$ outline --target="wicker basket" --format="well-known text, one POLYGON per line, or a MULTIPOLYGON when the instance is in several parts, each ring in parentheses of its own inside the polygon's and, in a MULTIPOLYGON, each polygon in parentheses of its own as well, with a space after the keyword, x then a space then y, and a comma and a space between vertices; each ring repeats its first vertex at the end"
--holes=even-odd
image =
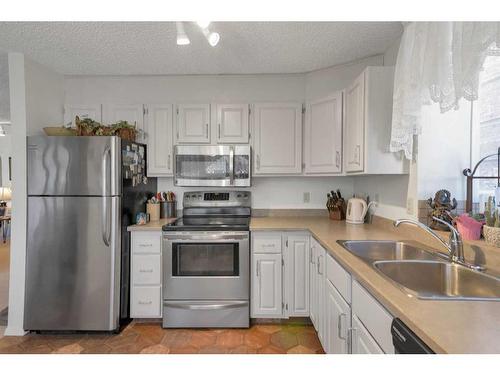
POLYGON ((498 227, 491 227, 487 225, 483 226, 483 234, 487 243, 494 246, 499 247, 500 247, 500 228, 498 227))
POLYGON ((60 127, 44 127, 43 129, 46 135, 51 136, 73 136, 77 135, 77 130, 73 128, 68 128, 62 127, 58 126, 60 127))

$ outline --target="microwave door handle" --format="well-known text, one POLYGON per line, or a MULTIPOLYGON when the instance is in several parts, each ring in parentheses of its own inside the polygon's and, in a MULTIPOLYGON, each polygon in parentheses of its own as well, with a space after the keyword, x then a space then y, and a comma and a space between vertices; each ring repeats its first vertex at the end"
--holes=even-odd
POLYGON ((230 147, 229 156, 229 163, 230 181, 230 185, 233 185, 234 183, 234 147, 232 146, 230 147))

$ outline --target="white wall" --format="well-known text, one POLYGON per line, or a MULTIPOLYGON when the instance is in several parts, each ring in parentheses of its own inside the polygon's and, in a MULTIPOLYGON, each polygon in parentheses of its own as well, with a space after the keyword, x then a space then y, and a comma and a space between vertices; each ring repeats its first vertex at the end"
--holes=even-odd
POLYGON ((8 326, 4 335, 23 335, 25 271, 26 251, 27 207, 27 199, 26 136, 30 134, 38 134, 45 125, 62 124, 63 119, 64 77, 26 58, 21 53, 9 53, 10 106, 12 127, 12 145, 13 167, 12 191, 13 195, 12 204, 12 229, 10 259, 9 304, 8 326))
MULTIPOLYGON (((340 189, 345 198, 352 196, 353 190, 353 185, 352 178, 348 177, 301 177, 254 177, 252 180, 252 187, 248 188, 242 188, 239 190, 248 190, 252 192, 252 207, 256 209, 322 209, 326 207, 326 194, 331 190, 340 189), (307 204, 303 202, 303 196, 305 192, 310 193, 310 200, 307 204)), ((161 192, 170 190, 175 192, 180 202, 184 191, 202 190, 201 188, 175 187, 171 178, 162 178, 158 180, 158 188, 161 192)), ((182 204, 180 203, 177 208, 182 208, 182 204)))
POLYGON ((10 121, 10 110, 9 79, 8 56, 7 52, 0 51, 0 122, 10 121))
POLYGON ((3 129, 6 131, 6 136, 0 137, 0 186, 10 186, 9 175, 9 165, 8 160, 12 155, 11 146, 12 142, 11 127, 3 125, 3 129))

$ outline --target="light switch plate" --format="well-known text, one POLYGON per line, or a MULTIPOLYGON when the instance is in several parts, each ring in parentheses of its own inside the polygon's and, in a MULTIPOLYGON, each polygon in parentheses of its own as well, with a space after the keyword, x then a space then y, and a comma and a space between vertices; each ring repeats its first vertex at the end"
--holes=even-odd
POLYGON ((303 202, 305 203, 309 203, 310 201, 310 192, 304 192, 303 195, 303 202))

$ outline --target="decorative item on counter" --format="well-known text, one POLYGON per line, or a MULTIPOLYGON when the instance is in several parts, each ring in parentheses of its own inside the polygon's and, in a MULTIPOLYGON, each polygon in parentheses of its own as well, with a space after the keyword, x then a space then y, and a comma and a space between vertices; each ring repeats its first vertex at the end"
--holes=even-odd
POLYGON ((329 212, 329 216, 331 220, 345 220, 345 201, 343 197, 342 199, 341 193, 338 188, 336 192, 332 191, 329 193, 327 193, 327 201, 326 206, 329 212))
POLYGON ((479 240, 481 237, 481 231, 484 224, 484 220, 479 220, 474 217, 467 214, 462 214, 454 219, 455 225, 456 223, 457 228, 463 239, 468 240, 479 240))
POLYGON ((165 192, 157 193, 157 198, 160 202, 160 214, 161 218, 174 218, 177 216, 176 207, 176 198, 174 192, 170 191, 165 192))
POLYGON ((146 206, 146 210, 149 215, 150 222, 151 221, 158 221, 160 218, 160 203, 155 195, 150 200, 149 199, 146 206))
POLYGON ((136 224, 139 225, 145 225, 147 222, 147 214, 143 212, 141 212, 136 214, 136 224))
POLYGON ((441 189, 435 193, 434 199, 430 198, 427 201, 427 203, 432 210, 428 215, 431 222, 430 227, 435 230, 446 231, 450 230, 447 226, 439 222, 432 219, 432 217, 436 217, 442 220, 447 222, 451 225, 454 217, 450 212, 457 207, 457 202, 455 198, 451 199, 451 193, 445 189, 441 189))
POLYGON ((492 196, 490 196, 485 206, 485 217, 486 223, 483 227, 483 234, 487 243, 500 248, 500 210, 496 206, 495 198, 492 196))

